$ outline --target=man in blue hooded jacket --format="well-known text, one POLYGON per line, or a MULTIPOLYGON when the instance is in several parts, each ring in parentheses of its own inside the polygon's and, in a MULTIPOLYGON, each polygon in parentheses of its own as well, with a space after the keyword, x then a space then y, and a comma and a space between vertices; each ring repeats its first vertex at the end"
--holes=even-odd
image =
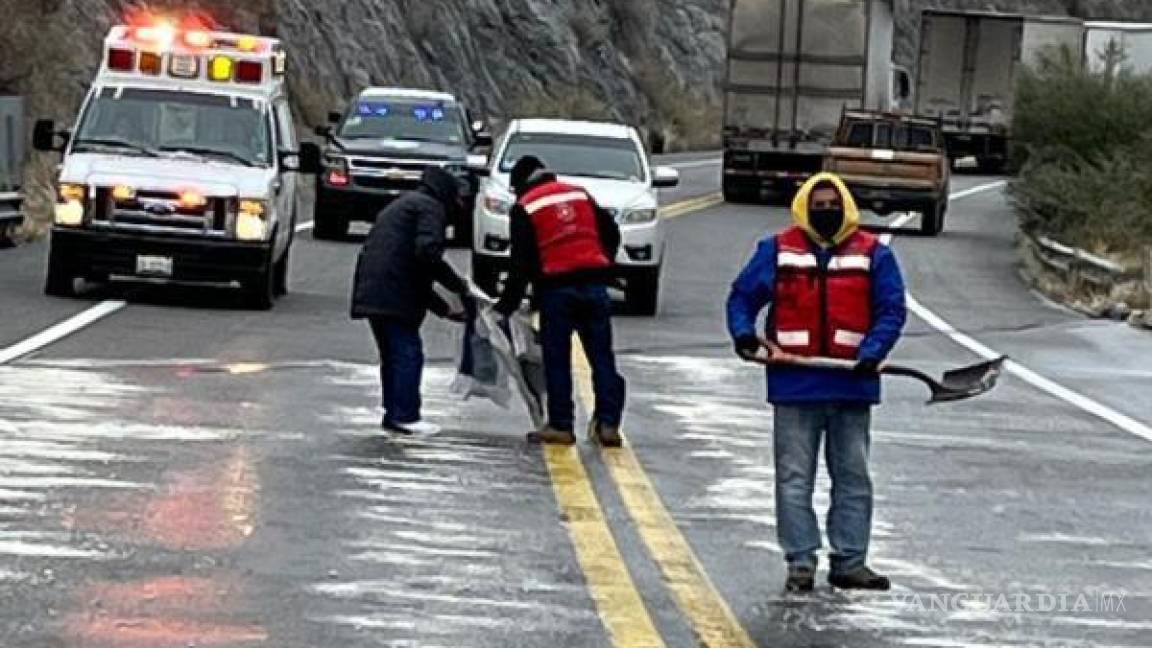
POLYGON ((857 363, 853 372, 774 365, 767 371, 767 399, 774 407, 774 442, 778 539, 788 566, 786 591, 812 591, 821 536, 812 500, 821 442, 825 443, 826 466, 832 481, 831 504, 827 519, 827 534, 831 546, 829 583, 844 589, 889 589, 889 580, 867 567, 873 498, 868 466, 871 408, 880 403, 880 366, 899 339, 906 320, 905 287, 894 253, 874 236, 859 230, 859 212, 850 193, 839 177, 824 172, 813 177, 801 188, 792 206, 794 226, 763 240, 732 286, 727 306, 729 330, 738 355, 747 360, 761 353, 765 342, 774 361, 785 362, 792 356, 845 358, 857 363), (757 334, 757 318, 769 306, 764 339, 757 334))

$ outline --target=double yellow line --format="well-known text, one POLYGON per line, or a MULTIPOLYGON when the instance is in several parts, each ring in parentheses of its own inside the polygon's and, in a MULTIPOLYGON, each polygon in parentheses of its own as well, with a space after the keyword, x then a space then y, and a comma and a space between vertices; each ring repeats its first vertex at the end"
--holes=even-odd
MULTIPOLYGON (((686 617, 702 645, 711 648, 754 648, 755 644, 715 588, 689 543, 677 526, 631 448, 626 445, 621 448, 600 448, 600 455, 643 542, 658 566, 677 606, 686 617)), ((568 523, 568 530, 600 616, 616 648, 644 648, 665 646, 636 587, 592 489, 577 448, 549 446, 545 451, 545 457, 560 507, 568 523)), ((593 408, 594 400, 590 367, 579 339, 574 336, 572 357, 578 395, 588 411, 593 408)), ((713 206, 722 201, 717 194, 672 205, 665 209, 664 217, 672 218, 713 206)))

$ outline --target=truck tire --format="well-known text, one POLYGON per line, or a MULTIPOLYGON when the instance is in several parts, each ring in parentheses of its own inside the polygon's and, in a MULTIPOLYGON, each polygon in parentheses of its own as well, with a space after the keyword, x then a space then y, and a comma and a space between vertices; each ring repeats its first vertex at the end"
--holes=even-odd
POLYGON ((71 298, 76 296, 76 276, 73 270, 61 256, 54 250, 50 250, 44 290, 45 294, 50 296, 71 298))
POLYGON ((977 158, 976 162, 977 166, 977 171, 982 174, 991 175, 999 175, 1004 172, 1006 165, 1006 161, 1004 158, 997 157, 993 158, 977 158))
POLYGON ((472 278, 474 283, 483 291, 489 295, 494 297, 499 294, 499 285, 500 272, 495 263, 491 261, 483 255, 475 254, 472 255, 472 278))
POLYGON ((921 233, 926 236, 936 237, 944 230, 945 219, 947 208, 947 200, 936 203, 930 203, 922 209, 921 233))
POLYGON ((276 293, 276 268, 270 257, 264 267, 242 286, 244 295, 244 303, 249 309, 266 311, 271 309, 274 305, 276 293))
POLYGON ((630 315, 650 317, 658 315, 661 289, 661 265, 654 268, 645 268, 636 270, 634 274, 628 277, 626 284, 626 310, 630 315))
POLYGON ((289 263, 291 247, 291 242, 279 260, 274 265, 274 293, 275 297, 282 297, 288 293, 288 281, 289 263))

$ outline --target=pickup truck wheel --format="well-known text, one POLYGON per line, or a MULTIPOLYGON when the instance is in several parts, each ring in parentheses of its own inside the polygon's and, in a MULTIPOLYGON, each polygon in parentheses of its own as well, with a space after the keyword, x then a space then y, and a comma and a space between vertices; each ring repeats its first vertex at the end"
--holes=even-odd
POLYGON ((499 285, 500 272, 496 265, 484 256, 477 254, 472 254, 472 280, 482 291, 495 298, 499 293, 499 285))
POLYGON ((276 293, 276 270, 275 265, 269 257, 268 263, 259 272, 243 285, 245 305, 254 310, 270 310, 274 305, 276 293))
POLYGON ((17 227, 16 225, 0 223, 0 249, 10 248, 15 246, 15 234, 17 227))
POLYGON ((73 271, 66 262, 56 251, 52 250, 49 254, 48 265, 44 291, 46 295, 71 298, 76 296, 76 277, 73 271))
POLYGON ((923 208, 922 213, 921 231, 924 236, 937 236, 943 231, 947 207, 947 200, 936 203, 930 203, 923 208))
POLYGON ((636 270, 634 274, 627 278, 626 287, 626 309, 629 314, 650 317, 658 314, 661 288, 661 266, 653 268, 645 268, 636 270))

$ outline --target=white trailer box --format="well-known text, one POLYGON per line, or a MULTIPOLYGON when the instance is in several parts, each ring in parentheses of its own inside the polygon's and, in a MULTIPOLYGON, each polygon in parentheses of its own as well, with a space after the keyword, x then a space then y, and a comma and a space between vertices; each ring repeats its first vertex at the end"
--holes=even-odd
POLYGON ((1152 73, 1152 24, 1136 23, 1090 22, 1085 25, 1085 42, 1084 53, 1089 69, 1099 72, 1104 71, 1106 66, 1105 54, 1112 46, 1124 54, 1119 68, 1124 71, 1139 74, 1152 73))
POLYGON ((1066 47, 1074 60, 1082 55, 1083 22, 1077 19, 1062 17, 1028 17, 1009 14, 973 12, 924 11, 922 18, 919 58, 914 106, 916 114, 942 120, 950 158, 974 156, 983 168, 996 171, 1006 163, 1009 129, 1012 119, 1016 80, 1022 65, 1035 65, 1045 55, 1066 47))
POLYGON ((846 108, 888 110, 893 107, 893 8, 891 0, 732 0, 729 28, 724 123, 725 158, 724 185, 726 195, 735 200, 754 198, 762 189, 790 193, 799 183, 822 168, 823 156, 846 108))

